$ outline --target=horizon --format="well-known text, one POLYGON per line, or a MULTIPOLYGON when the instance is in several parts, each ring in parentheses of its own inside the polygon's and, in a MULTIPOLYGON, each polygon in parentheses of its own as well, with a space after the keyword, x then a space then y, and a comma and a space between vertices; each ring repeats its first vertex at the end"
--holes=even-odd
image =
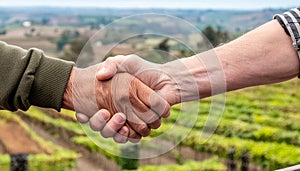
POLYGON ((183 10, 181 11, 188 10, 201 10, 206 11, 204 10, 221 11, 248 11, 265 10, 272 9, 270 10, 289 9, 294 7, 271 7, 251 9, 250 8, 248 9, 226 8, 182 8, 166 8, 162 7, 158 8, 148 7, 141 8, 137 7, 125 7, 127 8, 119 7, 105 7, 85 6, 81 7, 77 6, 35 6, 0 6, 0 10, 1 8, 3 9, 7 8, 8 9, 43 9, 41 8, 50 9, 104 9, 123 10, 171 10, 183 10))
POLYGON ((86 1, 76 0, 67 0, 61 1, 57 0, 53 0, 49 2, 45 5, 45 3, 39 0, 27 0, 26 2, 21 0, 0 0, 0 7, 17 7, 15 8, 24 7, 35 7, 70 8, 104 8, 127 9, 196 9, 203 10, 207 9, 226 10, 252 10, 274 8, 291 8, 299 6, 299 2, 294 0, 286 0, 284 3, 276 1, 268 0, 262 1, 258 0, 246 1, 232 0, 228 1, 216 0, 213 2, 206 0, 199 1, 187 0, 184 3, 180 0, 161 0, 157 2, 142 0, 132 0, 128 1, 124 0, 116 0, 112 1, 102 0, 90 0, 86 1))

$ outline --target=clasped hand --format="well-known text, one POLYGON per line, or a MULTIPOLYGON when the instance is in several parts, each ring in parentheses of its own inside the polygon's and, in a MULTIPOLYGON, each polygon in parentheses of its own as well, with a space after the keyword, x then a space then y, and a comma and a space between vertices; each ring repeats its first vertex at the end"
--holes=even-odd
MULTIPOLYGON (((64 99, 68 99, 65 101, 70 101, 69 106, 76 111, 76 117, 80 123, 89 123, 90 127, 95 131, 99 131, 104 138, 113 137, 116 142, 123 143, 128 141, 136 143, 144 136, 149 136, 151 128, 155 129, 159 127, 161 123, 161 117, 165 118, 169 116, 170 108, 170 104, 164 99, 166 98, 165 94, 156 88, 161 87, 162 90, 164 85, 159 85, 162 80, 150 81, 152 83, 140 81, 137 77, 125 72, 121 73, 117 73, 118 68, 115 64, 119 64, 114 60, 120 60, 117 62, 122 62, 119 57, 118 58, 110 59, 106 62, 83 69, 73 68, 64 99), (106 66, 109 69, 104 72, 104 78, 101 73, 106 66), (116 70, 110 70, 113 66, 116 70), (99 75, 96 73, 101 71, 99 75)), ((160 73, 157 77, 161 77, 160 73)), ((150 79, 154 79, 145 75, 150 79)))

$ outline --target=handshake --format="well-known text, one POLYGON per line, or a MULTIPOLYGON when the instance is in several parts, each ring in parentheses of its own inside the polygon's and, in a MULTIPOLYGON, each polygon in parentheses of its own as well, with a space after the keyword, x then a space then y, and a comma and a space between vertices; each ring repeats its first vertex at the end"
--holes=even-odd
POLYGON ((92 130, 100 132, 103 137, 107 138, 112 137, 115 142, 122 143, 129 141, 135 143, 139 142, 141 138, 149 135, 152 129, 156 129, 160 127, 162 118, 167 118, 170 114, 170 106, 186 101, 196 100, 200 98, 196 79, 194 77, 194 73, 189 71, 194 67, 199 67, 200 62, 196 57, 192 57, 181 60, 177 60, 163 64, 157 64, 146 61, 135 55, 129 55, 127 56, 118 56, 108 58, 105 62, 82 69, 74 67, 71 73, 67 87, 64 93, 63 108, 75 110, 77 119, 81 123, 89 123, 92 130))

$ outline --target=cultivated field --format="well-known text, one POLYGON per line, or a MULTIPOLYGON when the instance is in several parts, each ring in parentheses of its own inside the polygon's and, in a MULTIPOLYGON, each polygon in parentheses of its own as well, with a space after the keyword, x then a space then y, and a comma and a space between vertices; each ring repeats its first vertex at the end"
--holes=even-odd
MULTIPOLYGON (((293 165, 300 163, 300 97, 299 93, 300 81, 295 79, 284 83, 257 87, 227 93, 226 108, 215 134, 204 144, 200 143, 199 133, 205 124, 210 105, 210 98, 201 100, 197 121, 192 131, 178 146, 168 153, 156 158, 140 160, 138 170, 142 171, 163 170, 167 171, 182 170, 226 170, 229 162, 228 152, 231 148, 235 148, 235 160, 238 168, 241 164, 240 158, 244 150, 248 152, 250 161, 249 170, 272 170, 293 165)), ((67 170, 71 171, 88 170, 120 170, 123 158, 113 155, 95 145, 86 135, 80 124, 78 124, 72 111, 63 110, 59 113, 53 110, 32 107, 27 111, 19 111, 15 113, 0 110, 0 170, 6 170, 10 167, 9 154, 29 153, 29 170, 67 170)), ((29 29, 16 27, 9 30, 6 35, 1 35, 0 40, 5 41, 10 44, 17 45, 27 49, 32 47, 36 47, 44 50, 46 54, 57 57, 63 54, 57 50, 56 43, 64 29, 71 29, 64 27, 52 27, 37 26, 33 32, 29 29)), ((179 113, 179 106, 173 106, 170 118, 164 120, 162 125, 158 130, 154 130, 150 136, 154 137, 171 128, 179 115, 185 115, 189 120, 189 113, 179 113)), ((172 128, 176 130, 172 138, 182 136, 181 132, 188 128, 179 124, 172 128)), ((114 50, 112 54, 120 53, 125 48, 130 52, 135 51, 136 46, 130 46, 128 44, 114 50)), ((84 27, 76 28, 82 36, 91 36, 94 32, 84 27)), ((114 149, 116 153, 120 153, 120 149, 115 148, 115 144, 109 141, 103 141, 102 145, 114 149)), ((154 38, 144 41, 148 46, 155 45, 162 40, 154 38)), ((108 45, 102 48, 109 49, 108 45)), ((169 136, 164 137, 167 141, 169 136)))

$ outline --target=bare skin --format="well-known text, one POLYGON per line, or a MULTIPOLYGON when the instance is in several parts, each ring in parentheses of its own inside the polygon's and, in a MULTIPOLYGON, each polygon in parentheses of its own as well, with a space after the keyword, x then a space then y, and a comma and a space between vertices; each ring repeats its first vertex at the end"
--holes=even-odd
POLYGON ((143 82, 162 96, 172 105, 180 102, 193 100, 210 96, 216 94, 248 87, 260 85, 276 83, 288 80, 294 78, 299 75, 299 58, 296 51, 292 45, 292 40, 284 31, 277 21, 273 20, 251 31, 237 39, 209 51, 168 63, 162 65, 150 63, 139 58, 135 55, 113 57, 104 63, 104 68, 97 73, 97 80, 105 80, 111 78, 117 73, 122 72, 127 72, 137 77, 143 82), (184 80, 188 76, 189 78, 191 73, 196 81, 197 88, 190 87, 190 81, 174 82, 171 78, 175 78, 184 80), (218 89, 219 82, 225 82, 225 90, 220 87, 220 91, 212 92, 213 85, 218 89), (164 73, 152 72, 140 72, 141 67, 144 71, 147 67, 151 69, 158 69, 164 73), (185 70, 177 66, 178 61, 184 64, 187 69, 185 70), (219 64, 212 62, 212 57, 216 57, 219 64), (159 80, 156 85, 154 80, 159 80), (185 95, 177 95, 183 92, 185 95), (199 93, 194 97, 191 95, 199 93), (215 78, 215 81, 210 81, 215 78))
POLYGON ((143 84, 140 80, 127 73, 118 74, 112 79, 103 81, 99 81, 94 78, 99 65, 95 65, 84 69, 73 68, 68 85, 65 91, 63 107, 68 109, 75 110, 78 121, 82 123, 89 122, 91 128, 95 131, 99 131, 103 137, 114 137, 115 142, 124 143, 128 141, 138 142, 142 136, 149 136, 151 128, 157 128, 161 125, 160 117, 168 117, 170 106, 164 99, 147 86, 143 84), (113 116, 109 113, 118 114, 113 116), (129 116, 122 113, 130 114, 129 116), (119 130, 118 134, 115 130, 119 130), (111 121, 108 120, 112 117, 111 121))

